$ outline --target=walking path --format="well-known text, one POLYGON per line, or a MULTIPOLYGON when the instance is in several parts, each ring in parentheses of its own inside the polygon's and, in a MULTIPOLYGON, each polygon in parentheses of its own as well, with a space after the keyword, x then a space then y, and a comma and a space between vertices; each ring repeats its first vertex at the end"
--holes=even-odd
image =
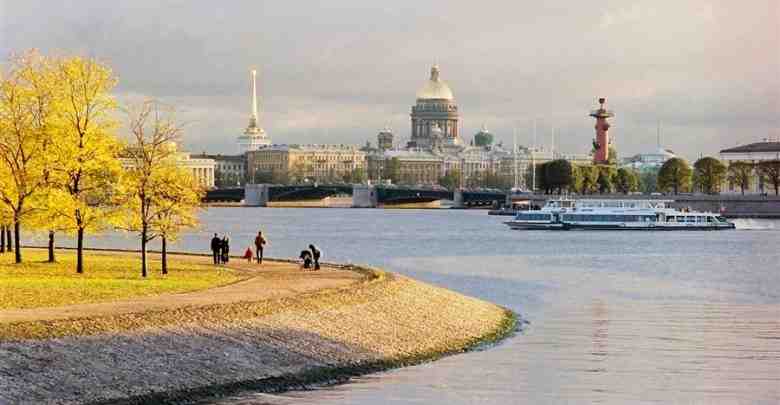
MULTIPOLYGON (((198 306, 267 300, 274 299, 327 289, 347 286, 360 281, 364 276, 356 272, 325 266, 319 271, 301 271, 299 265, 293 263, 267 260, 261 265, 234 259, 231 263, 225 266, 238 271, 250 273, 250 278, 229 285, 186 293, 171 293, 106 302, 70 305, 57 307, 21 309, 0 310, 0 324, 22 322, 59 320, 73 318, 82 318, 174 309, 187 306, 198 306)), ((210 263, 211 257, 180 256, 173 254, 168 257, 173 260, 179 258, 192 262, 210 263)))

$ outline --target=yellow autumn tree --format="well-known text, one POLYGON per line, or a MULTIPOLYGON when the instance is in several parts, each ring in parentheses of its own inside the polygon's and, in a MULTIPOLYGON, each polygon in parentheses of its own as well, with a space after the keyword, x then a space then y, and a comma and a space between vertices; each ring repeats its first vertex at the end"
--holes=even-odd
POLYGON ((167 161, 156 170, 150 183, 152 212, 154 213, 150 226, 152 233, 152 238, 157 237, 161 239, 161 267, 162 274, 167 274, 167 243, 176 241, 182 230, 194 228, 199 224, 197 214, 199 210, 204 191, 201 185, 194 177, 191 172, 167 161))
POLYGON ((55 72, 58 83, 58 93, 56 109, 58 116, 54 140, 49 147, 51 160, 50 187, 48 198, 50 213, 65 231, 76 236, 77 259, 76 268, 77 274, 84 271, 83 258, 84 238, 87 233, 98 232, 108 225, 112 214, 116 211, 115 199, 121 167, 118 158, 121 145, 114 133, 118 124, 113 115, 118 105, 110 93, 116 83, 116 79, 108 67, 93 59, 78 57, 63 57, 55 62, 55 72))
POLYGON ((41 55, 33 50, 17 56, 12 56, 0 76, 0 203, 8 224, 13 230, 15 263, 23 262, 20 245, 22 225, 30 220, 31 216, 41 209, 40 203, 45 195, 47 183, 48 154, 52 144, 52 132, 56 122, 57 90, 57 81, 52 60, 41 55))
POLYGON ((131 141, 124 153, 127 169, 123 175, 122 184, 123 196, 122 205, 126 212, 120 218, 119 228, 139 233, 141 248, 141 272, 143 277, 148 276, 147 249, 148 243, 158 237, 163 239, 163 272, 167 272, 166 242, 175 238, 180 230, 197 224, 195 213, 202 192, 200 187, 188 172, 177 166, 176 143, 180 140, 182 131, 180 126, 176 123, 174 111, 151 100, 129 109, 129 126, 131 134, 131 141))
MULTIPOLYGON (((10 225, 12 222, 12 217, 11 213, 7 210, 5 205, 0 205, 0 253, 6 253, 6 245, 11 245, 10 230, 10 225), (10 239, 6 240, 7 236, 10 239)), ((12 249, 8 249, 9 253, 12 249)))

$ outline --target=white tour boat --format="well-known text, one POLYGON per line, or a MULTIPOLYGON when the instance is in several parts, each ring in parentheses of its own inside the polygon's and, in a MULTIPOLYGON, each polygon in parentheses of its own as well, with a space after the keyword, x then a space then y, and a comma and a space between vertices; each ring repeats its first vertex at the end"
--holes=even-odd
POLYGON ((672 200, 610 200, 584 199, 578 200, 562 198, 549 200, 541 210, 519 212, 513 221, 504 222, 512 229, 525 230, 574 230, 578 229, 593 230, 715 230, 734 229, 735 225, 718 214, 706 212, 696 212, 688 210, 678 210, 670 207, 672 200))

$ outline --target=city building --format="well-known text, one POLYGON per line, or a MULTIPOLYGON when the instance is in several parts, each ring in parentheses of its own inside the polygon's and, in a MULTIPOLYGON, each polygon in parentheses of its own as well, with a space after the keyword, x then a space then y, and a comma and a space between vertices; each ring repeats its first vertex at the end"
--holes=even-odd
MULTIPOLYGON (((172 148, 172 152, 174 152, 177 165, 190 171, 193 177, 204 187, 209 189, 215 187, 215 171, 216 163, 214 159, 194 156, 187 152, 181 151, 177 151, 177 145, 171 141, 168 146, 172 148)), ((120 162, 125 169, 132 168, 135 162, 129 158, 120 156, 120 162)))
POLYGON ((367 169, 366 152, 354 145, 272 145, 255 151, 247 152, 248 175, 250 183, 262 183, 266 182, 279 183, 294 180, 300 181, 307 180, 322 182, 342 181, 356 175, 365 175, 367 169))
POLYGON ((493 146, 493 135, 485 128, 475 135, 475 142, 470 145, 466 145, 459 133, 459 111, 452 91, 445 81, 441 79, 438 64, 431 67, 429 80, 416 92, 416 99, 410 113, 411 135, 404 148, 394 148, 394 135, 387 128, 377 134, 378 148, 369 150, 366 158, 369 178, 374 181, 386 181, 394 177, 401 183, 420 185, 433 185, 438 183, 440 178, 452 172, 460 173, 463 183, 489 172, 494 174, 499 171, 501 159, 510 153, 499 146, 493 146))
POLYGON ((384 151, 392 149, 394 144, 394 135, 390 129, 387 127, 378 133, 377 138, 377 144, 379 149, 384 151))
MULTIPOLYGON (((765 193, 772 187, 760 174, 757 169, 759 164, 763 162, 775 162, 780 161, 780 140, 775 140, 765 139, 762 141, 726 149, 720 151, 720 156, 722 160, 729 164, 733 162, 745 162, 754 166, 754 170, 748 188, 745 192, 756 193, 765 193)), ((727 187, 723 188, 727 192, 741 192, 740 186, 728 181, 727 187)))
POLYGON ((201 159, 211 159, 215 161, 215 186, 219 188, 239 187, 244 185, 246 180, 246 155, 231 155, 211 154, 201 153, 203 154, 193 155, 192 158, 201 159))
POLYGON ((459 145, 463 142, 459 136, 459 117, 458 108, 451 90, 447 84, 441 79, 438 64, 431 67, 430 79, 417 92, 416 103, 411 109, 411 138, 407 146, 411 148, 421 148, 428 149, 443 145, 459 145))
POLYGON ((578 165, 590 164, 592 159, 589 155, 566 155, 539 148, 531 149, 519 146, 515 154, 500 144, 494 145, 495 135, 484 126, 474 135, 470 144, 466 145, 459 133, 459 111, 451 89, 440 77, 439 66, 433 65, 428 82, 416 93, 416 103, 412 106, 411 121, 411 138, 404 148, 393 148, 393 134, 386 129, 379 132, 377 136, 379 147, 375 149, 367 148, 367 165, 369 178, 374 181, 386 181, 394 177, 401 183, 419 185, 435 185, 445 174, 453 172, 460 173, 462 185, 486 185, 485 178, 491 178, 494 186, 498 183, 503 187, 514 187, 527 189, 533 186, 527 182, 530 167, 555 159, 567 159, 578 165))
POLYGON ((243 134, 238 137, 238 148, 240 154, 244 154, 249 151, 254 151, 271 144, 270 139, 260 124, 259 119, 256 80, 256 69, 251 70, 251 85, 252 107, 249 123, 243 134))
POLYGON ((649 153, 641 153, 623 159, 621 163, 622 166, 634 169, 639 171, 652 170, 659 170, 662 165, 669 159, 676 157, 675 153, 671 150, 659 147, 657 151, 649 153))

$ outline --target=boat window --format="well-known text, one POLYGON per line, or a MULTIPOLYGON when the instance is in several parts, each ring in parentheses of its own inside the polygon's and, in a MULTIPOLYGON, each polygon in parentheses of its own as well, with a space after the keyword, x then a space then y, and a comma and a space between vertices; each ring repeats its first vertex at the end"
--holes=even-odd
POLYGON ((720 222, 725 223, 727 222, 726 218, 722 217, 723 216, 718 216, 717 219, 720 222))
POLYGON ((518 220, 535 221, 539 221, 550 220, 550 215, 548 214, 537 214, 525 213, 521 213, 517 215, 516 219, 518 220))

